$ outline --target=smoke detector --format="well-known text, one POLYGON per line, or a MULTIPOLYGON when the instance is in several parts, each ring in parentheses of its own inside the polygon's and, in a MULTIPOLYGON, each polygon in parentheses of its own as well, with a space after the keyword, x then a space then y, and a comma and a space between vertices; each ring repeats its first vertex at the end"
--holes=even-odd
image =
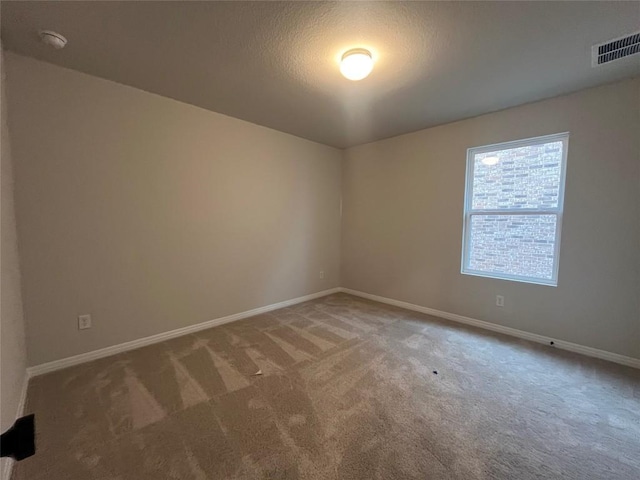
POLYGON ((44 30, 39 32, 40 39, 43 43, 52 47, 55 49, 60 49, 64 48, 67 43, 67 39, 62 35, 56 32, 48 30, 44 30))

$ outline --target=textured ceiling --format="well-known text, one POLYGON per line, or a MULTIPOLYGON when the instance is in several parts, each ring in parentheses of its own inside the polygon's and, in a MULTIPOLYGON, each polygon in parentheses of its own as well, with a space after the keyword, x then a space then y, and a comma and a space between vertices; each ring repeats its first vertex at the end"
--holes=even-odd
POLYGON ((640 2, 140 2, 2 2, 2 36, 6 49, 149 91, 333 146, 346 147, 432 126, 640 74, 640 56, 636 55, 599 68, 591 68, 590 46, 637 30, 640 23, 640 2), (360 82, 347 81, 338 73, 338 57, 347 49, 360 46, 371 48, 377 61, 372 75, 360 82), (50 28, 67 36, 69 45, 58 52, 38 43, 37 31, 50 28))

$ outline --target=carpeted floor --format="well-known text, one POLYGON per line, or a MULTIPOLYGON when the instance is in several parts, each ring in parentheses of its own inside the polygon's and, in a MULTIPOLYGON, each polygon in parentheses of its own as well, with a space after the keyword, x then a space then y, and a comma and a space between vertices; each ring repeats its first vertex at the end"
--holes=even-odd
POLYGON ((346 295, 338 294, 32 379, 28 392, 27 411, 36 413, 38 455, 15 465, 13 479, 50 480, 125 479, 468 479, 640 479, 640 371, 459 325, 346 295))

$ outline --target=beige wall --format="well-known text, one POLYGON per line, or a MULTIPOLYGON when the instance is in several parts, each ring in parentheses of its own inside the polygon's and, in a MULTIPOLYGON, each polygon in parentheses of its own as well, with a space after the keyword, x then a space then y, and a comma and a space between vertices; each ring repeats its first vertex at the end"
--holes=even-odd
POLYGON ((339 286, 341 155, 339 150, 131 88, 10 53, 7 57, 12 143, 16 166, 16 203, 21 252, 29 365, 39 364, 339 286), (78 331, 77 314, 91 313, 93 329, 78 331))
MULTIPOLYGON (((1 134, 0 143, 1 168, 0 173, 0 284, 0 429, 3 432, 12 425, 16 418, 26 372, 26 352, 20 282, 20 274, 16 234, 13 193, 13 177, 11 151, 7 121, 7 106, 5 88, 5 69, 4 54, 0 45, 1 134)), ((0 463, 0 478, 4 478, 7 459, 3 457, 0 463)))
POLYGON ((629 356, 640 357, 640 78, 572 94, 353 148, 346 151, 343 171, 342 283, 344 287, 454 313, 629 356), (462 275, 460 271, 466 148, 560 132, 570 131, 564 214, 558 288, 462 275), (495 294, 505 295, 505 308, 495 307, 495 294))
MULTIPOLYGON (((17 178, 16 196, 30 365, 39 364, 338 286, 359 290, 639 358, 640 352, 640 79, 622 82, 349 149, 344 152, 138 90, 23 57, 8 54, 12 144, 17 178), (460 275, 460 257, 466 148, 564 131, 571 131, 558 288, 460 275), (91 312, 95 326, 78 332, 76 316, 91 312), (340 278, 340 198, 343 194, 342 265, 340 278), (505 308, 494 307, 496 293, 505 296, 505 308)), ((3 169, 3 230, 5 175, 3 169)))

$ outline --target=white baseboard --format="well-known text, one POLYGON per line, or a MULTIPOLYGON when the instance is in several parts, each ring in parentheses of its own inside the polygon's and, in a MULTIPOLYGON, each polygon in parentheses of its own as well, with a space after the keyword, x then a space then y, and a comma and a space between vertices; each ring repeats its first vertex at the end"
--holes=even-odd
POLYGON ((85 353, 34 366, 27 368, 28 373, 31 377, 51 372, 90 361, 128 351, 144 346, 157 343, 177 337, 207 329, 231 322, 282 308, 339 292, 341 288, 337 287, 269 305, 207 321, 197 324, 115 345, 85 353))
MULTIPOLYGON (((342 292, 387 304, 435 316, 460 323, 473 326, 548 345, 552 340, 555 347, 593 357, 640 369, 640 359, 630 357, 520 330, 468 317, 363 292, 341 287, 337 287, 312 294, 269 305, 170 331, 93 351, 27 368, 28 377, 40 375, 101 358, 113 355, 188 334, 214 327, 220 325, 282 308, 335 293, 342 292)), ((26 383, 23 394, 26 394, 26 383)))
MULTIPOLYGON (((22 417, 24 412, 29 379, 30 377, 28 371, 24 374, 19 400, 15 417, 16 420, 21 417, 22 417)), ((3 480, 9 480, 11 477, 13 466, 15 462, 12 458, 6 457, 5 462, 3 470, 0 478, 3 480)))
POLYGON ((28 388, 28 385, 30 377, 28 370, 25 373, 24 377, 20 396, 16 415, 16 419, 21 417, 24 413, 28 388))
POLYGON ((527 340, 548 345, 553 341, 554 347, 588 356, 597 358, 640 369, 640 359, 634 358, 598 349, 577 344, 540 335, 464 316, 417 305, 376 295, 366 293, 346 288, 339 288, 342 292, 379 302, 435 316, 460 323, 477 327, 497 332, 527 340))

